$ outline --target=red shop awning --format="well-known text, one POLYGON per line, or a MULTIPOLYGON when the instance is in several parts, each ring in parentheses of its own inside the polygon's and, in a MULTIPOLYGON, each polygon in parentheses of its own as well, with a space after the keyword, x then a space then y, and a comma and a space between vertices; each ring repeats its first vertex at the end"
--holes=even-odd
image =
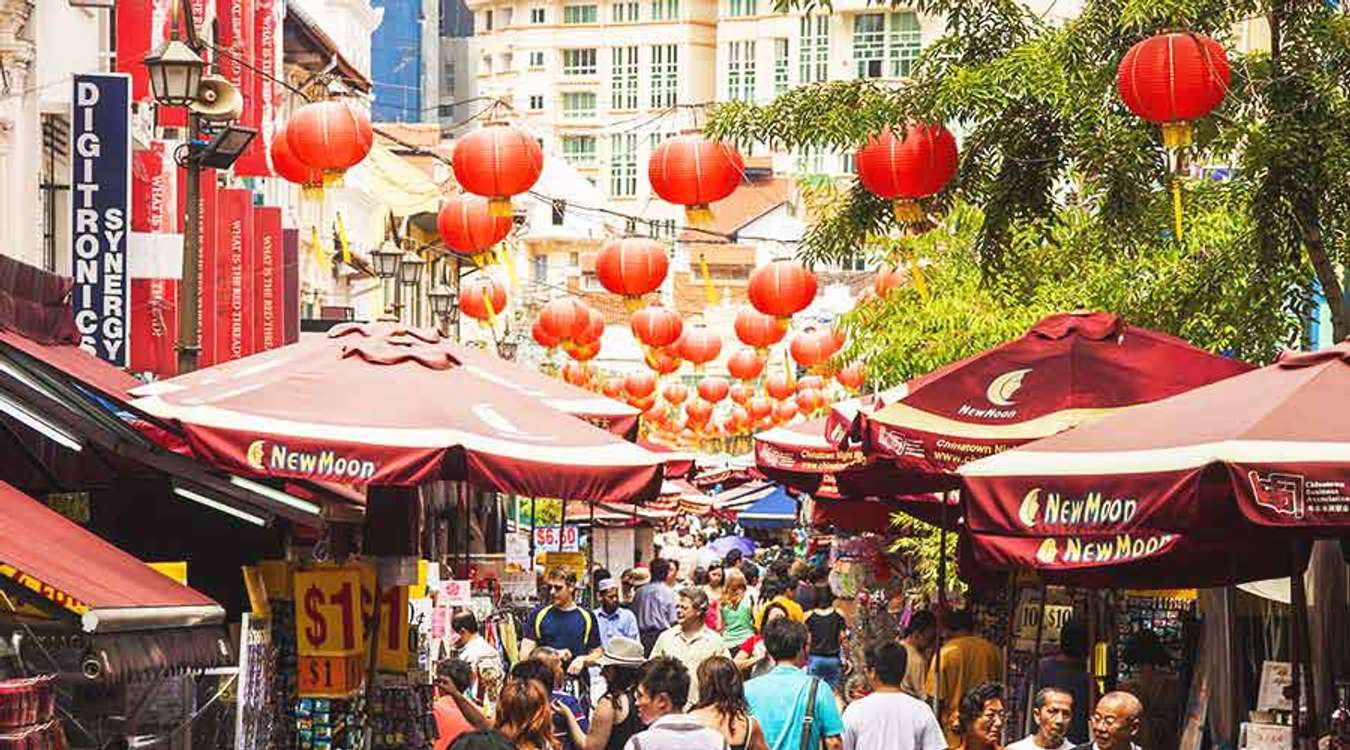
POLYGON ((0 576, 8 585, 81 618, 83 627, 88 633, 192 626, 222 622, 225 612, 216 602, 192 589, 178 583, 5 483, 0 481, 0 576))
POLYGON ((225 469, 258 476, 308 479, 356 484, 408 486, 439 479, 466 480, 492 490, 523 495, 608 502, 632 502, 655 498, 662 479, 663 461, 657 455, 552 408, 475 370, 473 353, 433 332, 382 323, 338 325, 325 336, 138 388, 133 406, 181 425, 195 453, 225 469))

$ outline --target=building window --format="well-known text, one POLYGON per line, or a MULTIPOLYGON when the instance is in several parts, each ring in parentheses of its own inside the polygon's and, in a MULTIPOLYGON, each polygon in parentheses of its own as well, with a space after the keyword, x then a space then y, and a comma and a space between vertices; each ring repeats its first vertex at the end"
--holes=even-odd
POLYGON ((539 111, 544 109, 544 96, 539 94, 533 94, 529 96, 528 105, 529 109, 533 111, 539 111))
POLYGON ((728 5, 728 16, 732 17, 749 16, 758 15, 757 10, 758 0, 729 0, 728 5))
POLYGON ((800 20, 799 75, 799 83, 822 82, 828 80, 829 34, 829 16, 806 14, 800 20))
POLYGON ((631 197, 637 194, 637 133, 611 134, 610 157, 610 195, 614 197, 631 197))
POLYGON ((856 156, 854 151, 848 151, 843 154, 843 161, 842 170, 845 174, 852 175, 856 174, 856 156))
POLYGON ((504 53, 501 57, 501 65, 500 70, 504 72, 508 72, 512 70, 513 66, 513 53, 504 53))
POLYGON ((916 14, 908 12, 890 13, 890 35, 888 41, 888 50, 889 76, 898 78, 910 76, 921 49, 921 30, 916 14))
POLYGON ((574 269, 580 266, 580 254, 577 252, 569 252, 569 267, 574 269))
POLYGON ((595 76, 597 71, 597 49, 592 48, 588 49, 563 49, 563 76, 595 76))
POLYGON ((755 59, 756 45, 754 41, 729 41, 727 58, 728 84, 727 98, 733 101, 754 101, 756 80, 755 69, 755 59))
POLYGON ((787 91, 789 87, 789 51, 788 38, 775 38, 773 41, 774 47, 773 70, 773 79, 774 95, 776 96, 787 91))
POLYGON ((639 11, 640 3, 635 0, 626 0, 622 2, 615 2, 611 4, 613 23, 633 23, 639 21, 639 11))
POLYGON ((492 55, 483 55, 481 61, 478 71, 479 75, 491 75, 493 72, 492 55))
POLYGON ((506 28, 512 26, 514 10, 513 8, 508 7, 500 10, 498 21, 498 26, 501 28, 506 28))
POLYGON ((541 253, 531 257, 531 279, 533 283, 542 284, 547 282, 548 272, 548 255, 541 253))
POLYGON ((546 9, 541 7, 530 8, 530 24, 542 24, 546 22, 546 9))
POLYGON ((796 169, 799 174, 809 174, 816 175, 826 173, 826 152, 821 149, 806 149, 798 153, 796 169))
POLYGON ((611 48, 611 110, 635 110, 638 106, 638 87, 639 83, 638 50, 637 46, 611 48))
POLYGON ((563 24, 586 24, 598 22, 598 7, 592 3, 585 5, 568 5, 564 6, 563 24))
POLYGON ((562 94, 563 115, 564 119, 576 119, 593 118, 596 113, 596 94, 592 92, 566 92, 562 94))
POLYGON ((591 135, 578 135, 574 136, 561 136, 562 143, 563 157, 566 163, 579 167, 593 166, 596 162, 596 137, 591 135))
POLYGON ((486 10, 483 12, 482 25, 482 31, 493 31, 493 10, 486 10))
POLYGON ((673 107, 677 104, 678 88, 678 45, 668 44, 652 46, 651 95, 650 106, 657 108, 673 107))
POLYGON ((677 20, 679 17, 679 0, 652 0, 652 20, 677 20))
POLYGON ((540 50, 528 52, 528 60, 530 68, 542 68, 544 65, 544 51, 540 50))
POLYGON ((552 226, 564 226, 566 208, 566 201, 556 199, 552 201, 551 222, 552 226))
POLYGON ((917 18, 913 13, 870 13, 856 16, 854 20, 853 52, 858 78, 904 77, 909 75, 921 49, 921 32, 917 18))

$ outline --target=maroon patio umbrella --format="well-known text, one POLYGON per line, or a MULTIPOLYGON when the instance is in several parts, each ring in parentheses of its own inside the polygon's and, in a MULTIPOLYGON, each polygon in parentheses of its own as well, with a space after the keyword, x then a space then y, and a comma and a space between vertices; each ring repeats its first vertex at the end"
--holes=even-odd
POLYGON ((1323 351, 1285 354, 1276 364, 1157 402, 1136 407, 1095 423, 966 466, 961 470, 974 560, 988 567, 1032 567, 1052 575, 1101 571, 1120 576, 1122 565, 1153 565, 1179 579, 1230 582, 1288 575, 1291 565, 1287 549, 1289 540, 1336 536, 1350 531, 1350 423, 1343 408, 1350 393, 1350 342, 1323 351))
POLYGON ((494 490, 532 496, 628 503, 656 496, 662 477, 661 457, 554 409, 537 399, 523 397, 520 389, 483 376, 472 353, 433 332, 380 323, 343 325, 318 338, 138 388, 135 408, 181 425, 195 454, 229 470, 260 476, 309 479, 354 484, 410 486, 437 479, 466 480, 494 490))
POLYGON ((964 463, 1055 434, 1128 407, 1164 398, 1252 369, 1247 364, 1208 353, 1172 336, 1127 325, 1118 315, 1099 313, 1056 313, 1036 323, 1026 335, 910 383, 908 396, 870 415, 861 415, 864 442, 869 456, 891 460, 911 478, 896 490, 914 493, 959 487, 954 471, 964 463))

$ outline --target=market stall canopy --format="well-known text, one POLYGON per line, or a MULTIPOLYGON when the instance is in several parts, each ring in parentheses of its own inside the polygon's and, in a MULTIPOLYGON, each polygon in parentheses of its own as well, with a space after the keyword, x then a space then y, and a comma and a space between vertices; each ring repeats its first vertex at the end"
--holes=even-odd
POLYGON ((903 383, 895 387, 855 398, 843 400, 832 404, 829 413, 825 418, 823 433, 826 439, 834 445, 843 446, 861 441, 861 432, 864 418, 908 395, 910 383, 903 383))
POLYGON ((566 505, 566 523, 586 524, 592 521, 592 510, 595 526, 618 527, 657 523, 671 520, 677 515, 675 511, 665 510, 639 505, 623 505, 604 503, 588 503, 581 501, 569 501, 566 505))
POLYGON ((1140 404, 1156 401, 1251 370, 1248 364, 1209 353, 1169 335, 1127 325, 1118 315, 1097 312, 1053 314, 1036 323, 1025 336, 909 383, 909 395, 869 416, 863 415, 865 444, 869 455, 890 460, 913 477, 897 493, 926 492, 960 486, 954 471, 962 465, 1140 404))
POLYGON ((891 461, 870 459, 860 447, 841 448, 826 437, 827 419, 822 417, 768 430, 754 435, 756 466, 768 478, 815 496, 833 499, 848 497, 890 496, 897 477, 891 461))
POLYGON ((463 363, 476 361, 464 348, 432 331, 410 329, 392 323, 352 324, 337 326, 324 336, 138 388, 136 408, 181 425, 195 454, 227 470, 265 477, 298 478, 364 485, 410 486, 437 479, 464 480, 498 492, 603 502, 638 502, 655 497, 662 481, 662 458, 480 375, 463 363))
POLYGON ((989 566, 1018 562, 1043 570, 1085 569, 1149 558, 1229 582, 1279 577, 1289 573, 1288 541, 1345 535, 1350 528, 1350 425, 1345 409, 1350 390, 1350 341, 1322 351, 1286 354, 1271 366, 1120 413, 1090 425, 967 465, 961 470, 976 561, 989 566), (1081 550, 1109 539, 1111 555, 1085 558, 1081 550), (1185 556, 1187 546, 1214 550, 1215 556, 1185 556))
POLYGON ((0 578, 10 590, 22 591, 29 598, 36 598, 79 618, 85 632, 96 633, 176 627, 188 627, 223 622, 225 612, 220 605, 196 591, 178 583, 5 483, 0 484, 0 578))
POLYGON ((775 486, 772 491, 738 513, 737 522, 741 527, 749 529, 788 529, 796 526, 799 508, 797 502, 783 486, 775 486))
POLYGON ((774 491, 778 485, 769 482, 759 481, 752 481, 735 488, 712 495, 715 510, 722 512, 737 512, 743 510, 774 491))
POLYGON ((694 454, 676 450, 663 444, 644 439, 640 439, 636 442, 645 449, 661 455, 665 462, 665 475, 667 479, 688 477, 694 471, 695 461, 694 454))

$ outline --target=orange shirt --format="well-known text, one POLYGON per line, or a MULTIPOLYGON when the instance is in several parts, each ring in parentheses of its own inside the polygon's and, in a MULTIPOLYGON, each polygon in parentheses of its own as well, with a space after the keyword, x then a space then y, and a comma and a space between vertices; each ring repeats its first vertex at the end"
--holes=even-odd
POLYGON ((460 735, 474 730, 473 726, 467 721, 453 700, 447 696, 436 700, 433 705, 433 713, 439 735, 433 744, 433 750, 444 750, 460 735))
POLYGON ((996 682, 1002 680, 1003 666, 1003 657, 1001 649, 985 639, 978 636, 971 635, 958 637, 943 643, 940 655, 942 678, 941 690, 936 684, 936 661, 930 670, 926 682, 926 689, 929 696, 942 696, 942 713, 939 718, 950 747, 957 747, 962 741, 955 728, 960 700, 967 692, 985 682, 996 682))

